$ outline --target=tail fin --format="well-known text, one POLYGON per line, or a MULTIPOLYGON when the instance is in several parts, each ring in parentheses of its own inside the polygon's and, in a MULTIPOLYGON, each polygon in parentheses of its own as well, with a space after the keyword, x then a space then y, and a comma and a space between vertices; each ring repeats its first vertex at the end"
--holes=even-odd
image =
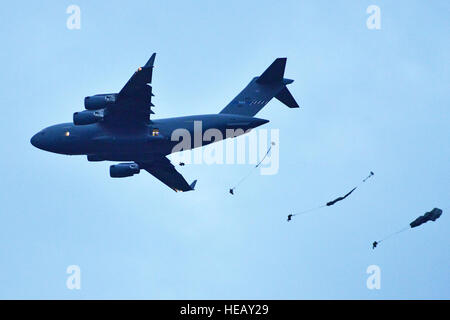
POLYGON ((263 73, 256 81, 263 84, 278 83, 282 82, 285 70, 285 69, 287 58, 277 58, 263 73))
POLYGON ((253 78, 246 88, 233 99, 220 113, 229 114, 235 114, 249 116, 254 116, 274 97, 284 104, 291 108, 298 108, 299 106, 291 94, 286 86, 287 85, 294 81, 286 78, 285 80, 284 75, 287 58, 277 58, 261 75, 261 76, 253 78))

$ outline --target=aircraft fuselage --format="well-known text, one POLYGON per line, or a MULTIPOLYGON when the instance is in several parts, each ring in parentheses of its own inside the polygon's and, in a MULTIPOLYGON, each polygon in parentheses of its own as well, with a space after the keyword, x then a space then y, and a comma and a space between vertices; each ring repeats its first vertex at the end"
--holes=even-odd
POLYGON ((75 125, 71 123, 63 123, 47 127, 33 136, 30 142, 36 147, 51 152, 69 155, 87 155, 89 160, 94 161, 108 160, 113 161, 133 161, 150 158, 154 155, 167 155, 174 152, 174 147, 184 139, 190 139, 189 143, 185 143, 183 150, 191 149, 209 144, 221 140, 220 135, 224 138, 230 137, 230 129, 234 132, 234 137, 268 122, 267 120, 247 116, 224 114, 211 114, 152 120, 147 124, 128 126, 121 126, 107 125, 102 122, 84 125, 75 125), (213 138, 202 139, 214 132, 209 129, 214 130, 221 135, 213 134, 213 138))

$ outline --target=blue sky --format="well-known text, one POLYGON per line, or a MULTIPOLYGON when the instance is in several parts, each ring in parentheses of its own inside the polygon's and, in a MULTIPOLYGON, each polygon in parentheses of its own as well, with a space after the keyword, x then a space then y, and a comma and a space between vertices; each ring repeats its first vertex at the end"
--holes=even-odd
POLYGON ((0 124, 2 143, 0 198, 0 298, 104 299, 108 298, 167 299, 323 299, 450 299, 449 182, 450 29, 448 1, 253 1, 128 1, 47 1, 32 3, 19 0, 3 4, 0 16, 2 42, 0 84, 2 102, 0 124), (109 179, 108 163, 88 163, 85 157, 69 157, 44 152, 32 147, 28 139, 43 127, 71 120, 73 112, 82 110, 84 96, 120 90, 137 67, 144 64, 152 52, 157 52, 153 81, 156 118, 218 112, 255 76, 260 74, 276 57, 288 57, 286 76, 296 81, 289 88, 302 107, 292 111, 274 99, 257 116, 271 121, 263 128, 280 130, 280 170, 276 176, 253 176, 242 184, 233 198, 226 190, 248 172, 250 165, 191 165, 179 169, 188 181, 198 178, 197 191, 178 195, 146 173, 127 179, 109 179), (286 222, 286 214, 319 205, 347 191, 372 169, 376 176, 342 203, 286 222), (371 242, 397 230, 433 207, 447 208, 439 220, 401 234, 371 250, 371 242), (81 30, 66 29, 66 8, 73 3, 81 7, 81 30), (66 289, 66 268, 70 265, 81 266, 81 290, 66 289), (381 30, 366 29, 367 7, 373 3, 381 8, 381 30), (374 264, 381 268, 381 290, 366 289, 367 267, 374 264))

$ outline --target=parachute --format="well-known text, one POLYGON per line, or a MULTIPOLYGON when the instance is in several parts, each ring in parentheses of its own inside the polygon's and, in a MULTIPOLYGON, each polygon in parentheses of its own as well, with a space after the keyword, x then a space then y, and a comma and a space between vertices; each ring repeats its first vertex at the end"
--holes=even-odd
POLYGON ((444 210, 437 208, 435 208, 430 211, 425 213, 424 215, 420 216, 410 223, 409 226, 404 228, 385 237, 381 240, 376 241, 371 245, 374 250, 376 246, 380 243, 395 235, 416 227, 417 227, 429 221, 435 221, 442 215, 443 211, 444 210))
MULTIPOLYGON (((297 213, 289 214, 287 220, 287 221, 291 221, 293 216, 305 214, 319 209, 324 207, 331 206, 345 199, 356 190, 359 186, 358 184, 357 186, 353 188, 353 189, 343 196, 342 196, 330 201, 323 205, 316 207, 297 213)), ((374 174, 371 170, 370 173, 366 178, 362 180, 362 183, 366 182, 370 177, 374 175, 374 174)))
POLYGON ((364 182, 370 178, 370 177, 374 175, 375 174, 371 171, 369 175, 370 176, 367 176, 364 180, 363 178, 363 182, 364 182))
POLYGON ((413 228, 417 227, 429 221, 435 221, 441 216, 443 211, 442 210, 438 208, 434 208, 432 211, 428 212, 414 220, 414 221, 410 223, 410 227, 413 228))
POLYGON ((345 195, 341 197, 339 197, 334 200, 330 201, 326 203, 326 206, 331 206, 338 202, 343 200, 349 196, 354 190, 356 190, 357 187, 354 188, 349 192, 345 195))
POLYGON ((244 181, 254 172, 254 169, 258 168, 268 155, 270 152, 272 148, 272 146, 275 146, 275 142, 271 142, 271 144, 267 151, 261 160, 257 163, 255 167, 254 167, 249 171, 247 175, 242 178, 239 181, 235 186, 229 189, 229 193, 232 195, 234 195, 234 190, 244 181))

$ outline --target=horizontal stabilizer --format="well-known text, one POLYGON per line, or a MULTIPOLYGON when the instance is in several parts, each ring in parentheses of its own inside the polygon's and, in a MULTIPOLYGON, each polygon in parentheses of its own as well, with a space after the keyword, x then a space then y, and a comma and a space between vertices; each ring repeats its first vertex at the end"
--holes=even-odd
POLYGON ((283 80, 287 58, 277 58, 262 74, 257 80, 258 83, 266 83, 264 84, 273 83, 281 83, 283 80))
POLYGON ((290 108, 299 108, 299 106, 290 92, 287 87, 285 87, 274 97, 284 104, 290 108))
POLYGON ((191 190, 194 190, 195 186, 197 182, 197 180, 194 180, 190 185, 191 190))

